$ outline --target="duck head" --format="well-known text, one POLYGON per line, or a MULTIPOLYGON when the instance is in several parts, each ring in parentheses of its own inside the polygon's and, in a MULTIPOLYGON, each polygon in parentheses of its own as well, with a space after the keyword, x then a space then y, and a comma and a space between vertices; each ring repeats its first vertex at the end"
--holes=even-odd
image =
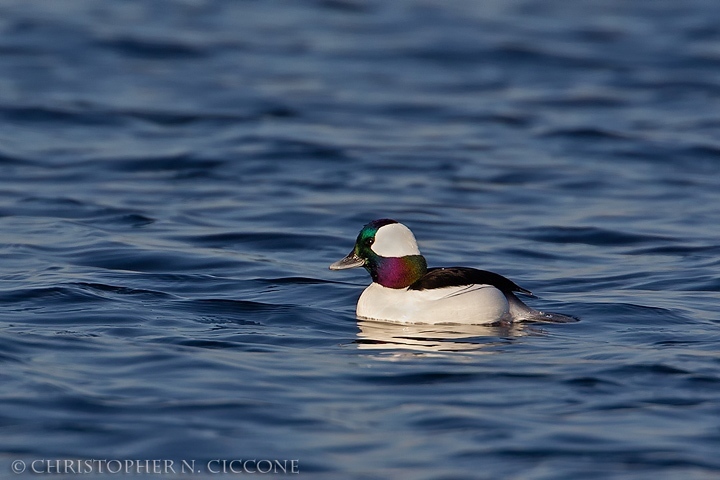
POLYGON ((390 219, 379 219, 366 224, 358 235, 354 248, 346 257, 330 265, 330 270, 339 270, 353 268, 362 266, 369 272, 374 282, 389 288, 399 289, 407 287, 422 277, 427 271, 427 265, 424 258, 420 253, 414 235, 406 226, 390 219))

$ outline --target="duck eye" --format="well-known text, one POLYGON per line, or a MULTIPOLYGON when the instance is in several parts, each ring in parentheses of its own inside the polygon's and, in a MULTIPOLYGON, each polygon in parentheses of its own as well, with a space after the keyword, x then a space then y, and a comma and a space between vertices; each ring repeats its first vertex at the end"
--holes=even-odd
POLYGON ((370 245, 371 247, 374 242, 374 238, 369 238, 365 240, 365 245, 369 247, 370 245))

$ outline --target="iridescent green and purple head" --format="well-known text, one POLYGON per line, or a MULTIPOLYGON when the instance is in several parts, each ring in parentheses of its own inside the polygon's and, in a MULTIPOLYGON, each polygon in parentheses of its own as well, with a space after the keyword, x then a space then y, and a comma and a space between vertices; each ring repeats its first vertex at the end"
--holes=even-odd
POLYGON ((427 265, 424 258, 420 253, 414 235, 407 227, 391 219, 380 219, 371 222, 364 226, 357 238, 354 249, 344 258, 330 265, 330 270, 339 270, 363 266, 370 274, 374 282, 386 287, 398 289, 407 287, 422 277, 427 271, 427 265))

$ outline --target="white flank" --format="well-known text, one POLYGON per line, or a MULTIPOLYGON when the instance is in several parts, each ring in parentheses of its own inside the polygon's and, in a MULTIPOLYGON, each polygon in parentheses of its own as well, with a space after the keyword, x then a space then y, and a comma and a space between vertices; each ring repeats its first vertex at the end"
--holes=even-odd
POLYGON ((510 319, 510 306, 504 294, 493 286, 477 284, 418 291, 414 290, 387 288, 373 282, 362 294, 357 304, 356 315, 362 318, 400 323, 437 324, 487 324, 510 319))

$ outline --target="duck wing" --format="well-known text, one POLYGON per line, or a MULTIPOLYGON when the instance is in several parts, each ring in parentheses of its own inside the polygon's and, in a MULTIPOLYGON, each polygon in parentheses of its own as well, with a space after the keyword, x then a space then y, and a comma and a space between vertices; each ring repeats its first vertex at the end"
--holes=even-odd
POLYGON ((503 276, 489 271, 466 267, 441 267, 439 268, 430 268, 425 275, 408 287, 409 290, 425 290, 449 287, 480 284, 481 285, 491 285, 497 288, 504 293, 520 292, 525 294, 532 295, 531 292, 519 286, 510 280, 503 276))

